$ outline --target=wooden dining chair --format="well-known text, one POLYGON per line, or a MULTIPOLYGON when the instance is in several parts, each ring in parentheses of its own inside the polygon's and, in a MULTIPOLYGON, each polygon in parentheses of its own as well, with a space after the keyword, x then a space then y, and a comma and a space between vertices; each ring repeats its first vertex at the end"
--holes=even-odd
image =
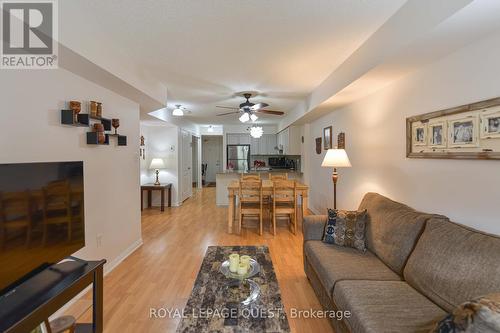
POLYGON ((30 195, 29 191, 24 191, 20 192, 8 192, 0 193, 0 247, 4 247, 7 237, 7 231, 10 229, 25 229, 26 233, 26 246, 29 246, 31 241, 32 225, 32 218, 30 202, 30 195))
POLYGON ((272 180, 288 180, 288 173, 269 173, 269 179, 272 180))
POLYGON ((276 220, 278 216, 285 216, 289 218, 289 221, 293 234, 296 234, 296 230, 297 216, 296 212, 297 200, 296 180, 273 180, 273 193, 271 198, 272 202, 271 207, 273 235, 276 235, 276 220))
POLYGON ((43 188, 43 238, 42 242, 44 246, 47 240, 48 226, 51 225, 55 225, 66 224, 67 228, 67 240, 71 242, 72 236, 72 219, 71 196, 71 190, 69 182, 65 181, 57 181, 50 184, 43 188))
POLYGON ((239 184, 239 192, 238 192, 240 208, 239 215, 238 229, 241 235, 242 224, 244 216, 258 216, 259 220, 259 235, 262 235, 263 225, 263 205, 262 184, 262 180, 247 180, 245 181, 240 181, 239 184))
POLYGON ((260 174, 242 174, 241 177, 241 181, 260 181, 261 179, 260 174))

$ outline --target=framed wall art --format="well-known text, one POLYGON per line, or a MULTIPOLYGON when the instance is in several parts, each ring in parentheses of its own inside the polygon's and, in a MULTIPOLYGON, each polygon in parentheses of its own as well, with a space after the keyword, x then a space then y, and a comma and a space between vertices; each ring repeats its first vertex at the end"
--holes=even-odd
POLYGON ((330 126, 323 129, 323 134, 324 148, 325 150, 332 149, 332 130, 333 132, 332 126, 330 126))
POLYGON ((488 100, 418 115, 406 119, 406 154, 408 158, 466 159, 483 159, 500 160, 500 98, 488 100))
POLYGON ((452 120, 448 120, 449 136, 449 147, 457 148, 470 147, 477 147, 478 143, 478 124, 477 117, 471 116, 470 117, 452 120))
POLYGON ((437 122, 429 122, 428 126, 429 134, 428 139, 428 143, 429 147, 434 148, 447 148, 447 126, 446 122, 442 121, 437 122))
POLYGON ((417 146, 423 146, 427 145, 427 130, 428 128, 426 123, 422 123, 420 122, 418 123, 414 123, 413 128, 413 144, 417 146))
POLYGON ((485 139, 500 138, 500 111, 489 114, 485 114, 481 115, 481 139, 485 139))

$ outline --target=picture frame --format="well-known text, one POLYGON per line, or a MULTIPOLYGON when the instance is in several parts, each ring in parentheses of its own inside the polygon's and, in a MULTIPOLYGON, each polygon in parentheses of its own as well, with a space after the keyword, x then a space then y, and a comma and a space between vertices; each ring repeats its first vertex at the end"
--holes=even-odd
POLYGON ((428 127, 426 123, 420 123, 415 123, 413 124, 412 137, 412 141, 415 146, 426 146, 427 144, 428 131, 428 127))
POLYGON ((319 137, 315 139, 315 144, 316 142, 315 149, 317 154, 321 154, 322 150, 322 139, 323 138, 319 137))
POLYGON ((481 139, 489 139, 500 138, 500 111, 492 113, 484 113, 480 115, 481 121, 481 131, 480 135, 481 139))
POLYGON ((438 121, 434 122, 429 122, 428 127, 428 146, 435 149, 446 148, 447 146, 447 137, 448 139, 447 131, 448 127, 445 121, 438 121))
POLYGON ((332 149, 332 136, 333 130, 332 126, 330 126, 323 129, 323 136, 324 146, 324 150, 332 149))
POLYGON ((448 147, 455 148, 478 147, 478 121, 477 117, 472 116, 463 118, 448 120, 448 136, 449 140, 448 143, 448 147))

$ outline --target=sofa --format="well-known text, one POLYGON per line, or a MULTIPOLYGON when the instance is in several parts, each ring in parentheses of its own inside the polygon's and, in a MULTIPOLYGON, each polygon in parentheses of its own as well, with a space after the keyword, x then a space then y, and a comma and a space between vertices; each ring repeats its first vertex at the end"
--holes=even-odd
POLYGON ((332 317, 330 321, 336 332, 372 333, 405 332, 429 332, 437 322, 462 303, 473 298, 500 291, 500 237, 488 234, 451 222, 444 216, 419 212, 407 206, 375 193, 369 193, 364 196, 358 210, 367 210, 366 239, 367 252, 363 252, 355 249, 324 243, 322 239, 327 215, 306 215, 303 225, 303 247, 305 272, 323 308, 330 311, 349 311, 351 315, 340 320, 332 317))

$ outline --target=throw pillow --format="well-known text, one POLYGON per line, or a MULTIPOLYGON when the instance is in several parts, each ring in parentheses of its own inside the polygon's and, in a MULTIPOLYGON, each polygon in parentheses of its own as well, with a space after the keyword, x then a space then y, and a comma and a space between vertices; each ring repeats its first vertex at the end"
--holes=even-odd
POLYGON ((431 332, 434 333, 491 333, 500 332, 500 292, 482 297, 463 303, 450 314, 440 321, 431 332))
POLYGON ((340 246, 355 248, 361 251, 366 251, 365 240, 366 218, 366 210, 360 211, 356 211, 336 210, 328 209, 328 220, 325 226, 323 241, 327 243, 334 244, 340 246))

